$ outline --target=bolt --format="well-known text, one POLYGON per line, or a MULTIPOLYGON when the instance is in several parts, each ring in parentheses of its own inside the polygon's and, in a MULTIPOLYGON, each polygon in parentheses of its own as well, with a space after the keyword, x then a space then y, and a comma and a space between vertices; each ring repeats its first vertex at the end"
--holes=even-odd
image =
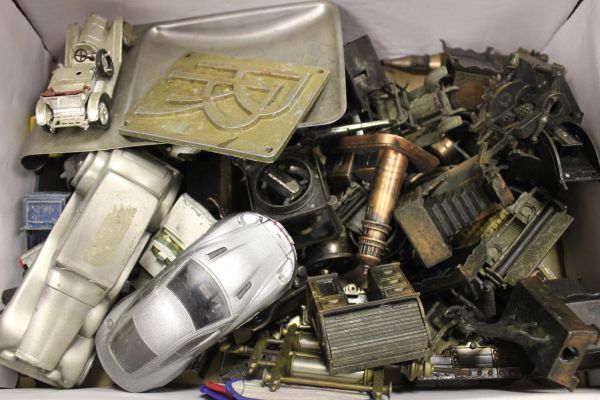
POLYGON ((527 217, 531 216, 534 212, 534 209, 530 206, 526 205, 521 208, 520 212, 523 216, 527 217))
POLYGON ((495 261, 500 254, 500 250, 499 249, 495 247, 492 247, 488 249, 487 253, 489 258, 495 261))

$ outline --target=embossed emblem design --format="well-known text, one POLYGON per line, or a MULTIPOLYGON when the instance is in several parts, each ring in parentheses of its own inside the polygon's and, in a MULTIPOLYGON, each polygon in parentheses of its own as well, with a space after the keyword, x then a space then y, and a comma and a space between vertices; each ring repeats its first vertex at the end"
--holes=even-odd
POLYGON ((307 113, 324 86, 329 72, 315 67, 303 66, 266 61, 250 60, 218 55, 191 53, 179 59, 171 68, 130 111, 125 125, 121 130, 123 134, 163 142, 186 145, 260 161, 272 161, 282 150, 297 125, 307 113))
POLYGON ((136 110, 135 115, 156 115, 203 110, 211 121, 218 127, 224 129, 233 129, 244 128, 254 123, 260 118, 268 118, 276 116, 287 110, 296 99, 303 88, 308 78, 308 74, 286 74, 263 70, 241 70, 204 64, 197 64, 194 70, 172 70, 168 76, 168 84, 176 88, 180 80, 190 85, 185 93, 177 92, 166 92, 166 97, 163 104, 143 106, 136 110))

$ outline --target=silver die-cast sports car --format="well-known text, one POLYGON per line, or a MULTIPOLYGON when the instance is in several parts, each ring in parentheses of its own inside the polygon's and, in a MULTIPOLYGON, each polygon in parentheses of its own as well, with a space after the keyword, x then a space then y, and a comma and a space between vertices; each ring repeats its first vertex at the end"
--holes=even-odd
POLYGON ((217 222, 204 236, 192 245, 174 261, 172 266, 164 270, 140 290, 127 297, 114 308, 101 324, 96 339, 96 347, 99 358, 105 370, 114 382, 127 391, 139 392, 163 386, 180 374, 193 359, 276 300, 288 290, 295 274, 296 254, 292 239, 279 223, 267 217, 255 213, 245 212, 217 222))
POLYGON ((91 123, 104 130, 110 126, 110 105, 121 65, 123 45, 130 46, 133 40, 131 27, 123 21, 123 17, 117 17, 111 24, 103 17, 93 14, 86 19, 83 29, 76 23, 70 25, 67 30, 64 61, 53 72, 47 89, 42 92, 36 105, 36 123, 54 133, 57 128, 70 127, 80 127, 87 131, 91 123))

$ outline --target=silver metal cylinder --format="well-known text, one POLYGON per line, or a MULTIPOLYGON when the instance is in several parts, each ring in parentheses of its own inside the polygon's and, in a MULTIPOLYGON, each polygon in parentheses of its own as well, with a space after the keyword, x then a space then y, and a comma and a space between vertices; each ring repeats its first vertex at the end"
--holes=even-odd
POLYGON ((325 380, 335 382, 357 384, 367 384, 365 377, 365 371, 360 371, 349 373, 334 375, 330 375, 326 366, 318 356, 313 357, 301 355, 293 355, 290 365, 290 377, 325 380))
POLYGON ((296 350, 304 352, 308 352, 319 353, 321 352, 321 348, 317 337, 315 334, 307 332, 301 332, 297 343, 297 348, 296 350))

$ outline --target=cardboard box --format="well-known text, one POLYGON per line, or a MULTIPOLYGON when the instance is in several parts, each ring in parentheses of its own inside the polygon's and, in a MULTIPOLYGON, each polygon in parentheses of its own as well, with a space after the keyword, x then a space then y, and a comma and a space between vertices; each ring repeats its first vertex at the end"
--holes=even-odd
MULTIPOLYGON (((502 52, 511 52, 520 47, 538 50, 549 54, 551 62, 561 63, 567 67, 567 79, 584 114, 583 125, 596 144, 600 144, 600 116, 597 99, 600 85, 600 0, 584 0, 569 18, 578 0, 549 1, 545 0, 457 0, 445 2, 430 0, 387 1, 383 0, 334 0, 340 8, 344 40, 349 41, 367 33, 371 36, 380 57, 436 52, 441 49, 440 39, 445 39, 451 46, 483 50, 490 45, 502 52)), ((0 2, 0 81, 0 116, 2 137, 0 175, 3 189, 0 193, 0 256, 4 268, 0 276, 0 287, 5 288, 17 286, 22 276, 17 261, 23 246, 21 203, 25 195, 35 190, 35 175, 20 166, 20 154, 38 95, 46 86, 53 63, 60 61, 64 48, 64 34, 68 24, 75 21, 82 22, 89 13, 96 12, 110 19, 122 14, 132 25, 279 4, 285 0, 251 0, 244 2, 181 0, 78 0, 16 0, 0 2)), ((600 200, 600 184, 592 183, 573 185, 568 194, 569 211, 576 219, 563 238, 567 276, 580 277, 600 288, 600 269, 595 265, 600 258, 600 200)), ((0 390, 0 399, 114 399, 121 398, 168 399, 172 400, 198 398, 197 389, 168 390, 147 394, 128 394, 118 389, 104 387, 72 390, 36 389, 0 390)), ((395 393, 394 399, 457 398, 505 398, 518 399, 549 398, 600 398, 599 390, 583 388, 571 394, 562 389, 527 392, 508 392, 500 390, 424 391, 395 393)), ((7 369, 0 371, 0 387, 12 387, 17 376, 7 369)))

